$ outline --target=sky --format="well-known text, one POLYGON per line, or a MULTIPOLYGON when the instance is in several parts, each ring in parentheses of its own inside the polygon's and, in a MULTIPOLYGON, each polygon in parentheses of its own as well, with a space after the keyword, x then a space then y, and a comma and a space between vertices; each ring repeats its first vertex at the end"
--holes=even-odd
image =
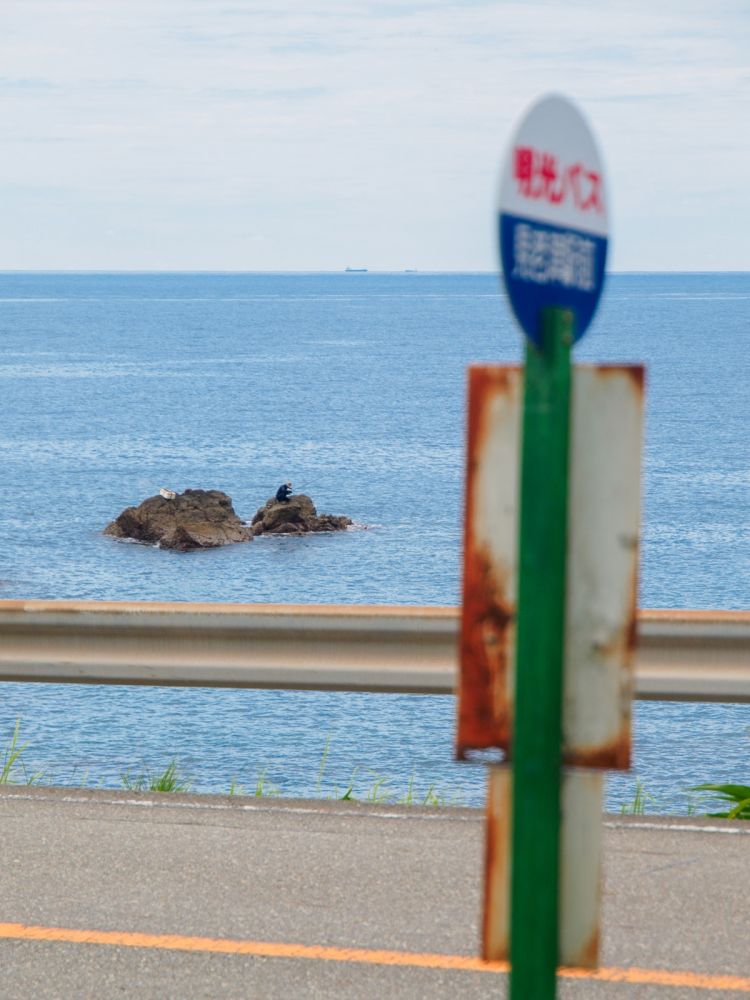
POLYGON ((750 0, 553 0, 542 2, 284 0, 0 0, 0 269, 207 270, 339 270, 351 265, 383 270, 487 271, 497 268, 494 217, 501 164, 515 124, 532 101, 548 92, 563 93, 579 104, 597 137, 607 172, 613 270, 750 270, 750 0))

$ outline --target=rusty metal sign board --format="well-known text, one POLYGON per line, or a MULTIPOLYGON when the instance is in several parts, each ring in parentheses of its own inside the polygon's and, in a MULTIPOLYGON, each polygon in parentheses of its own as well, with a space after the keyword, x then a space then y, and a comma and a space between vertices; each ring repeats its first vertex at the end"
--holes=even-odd
POLYGON ((512 691, 515 651, 517 513, 519 485, 518 447, 522 391, 522 369, 497 366, 472 366, 468 374, 468 436, 466 490, 464 521, 464 567, 461 627, 457 741, 457 758, 465 760, 467 751, 494 748, 509 751, 511 739, 512 691))
MULTIPOLYGON (((558 960, 561 965, 589 968, 597 968, 599 952, 599 918, 601 893, 603 774, 599 771, 570 770, 563 773, 561 793, 560 878, 558 960)), ((510 767, 490 767, 488 782, 484 912, 482 930, 482 957, 488 961, 506 961, 510 955, 510 900, 512 821, 512 771, 510 767)))
MULTIPOLYGON (((568 765, 627 770, 630 763, 630 714, 635 646, 644 372, 641 366, 577 366, 573 367, 570 468, 563 730, 563 762, 568 765)), ((523 372, 518 367, 477 365, 469 370, 469 413, 464 540, 464 571, 457 739, 457 758, 466 759, 475 751, 498 749, 509 758, 512 743, 518 525, 518 479, 523 372)))

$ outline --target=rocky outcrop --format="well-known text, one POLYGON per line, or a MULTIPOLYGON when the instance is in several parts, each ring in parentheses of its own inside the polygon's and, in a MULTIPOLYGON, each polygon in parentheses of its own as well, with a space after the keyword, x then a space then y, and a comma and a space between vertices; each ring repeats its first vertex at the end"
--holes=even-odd
POLYGON ((265 505, 257 511, 251 522, 252 535, 271 534, 302 534, 310 532, 322 532, 344 530, 353 523, 349 517, 326 514, 318 515, 310 496, 300 494, 279 502, 274 498, 269 499, 265 505))
POLYGON ((127 508, 105 528, 104 533, 119 539, 129 539, 179 551, 216 547, 232 543, 252 541, 253 531, 235 514, 230 496, 218 490, 189 489, 172 497, 169 491, 164 491, 168 496, 157 495, 144 500, 139 506, 127 508))

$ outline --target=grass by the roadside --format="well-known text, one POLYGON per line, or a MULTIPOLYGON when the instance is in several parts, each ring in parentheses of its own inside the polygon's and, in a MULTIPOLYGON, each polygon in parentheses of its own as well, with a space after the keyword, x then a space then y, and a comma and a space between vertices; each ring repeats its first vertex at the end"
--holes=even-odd
MULTIPOLYGON (((394 789, 391 778, 355 767, 343 785, 334 780, 326 782, 331 743, 330 736, 325 739, 316 776, 309 793, 310 797, 344 801, 359 801, 372 803, 435 806, 462 805, 461 796, 446 794, 432 782, 426 789, 418 790, 416 779, 412 774, 403 790, 394 789)), ((190 792, 194 786, 194 780, 183 771, 175 757, 163 769, 143 767, 126 769, 120 776, 120 787, 129 791, 164 792, 190 792)), ((0 784, 52 784, 42 771, 30 773, 22 760, 29 743, 20 743, 21 720, 18 719, 0 761, 0 784)), ((257 772, 253 783, 248 787, 234 779, 230 781, 227 791, 230 796, 275 797, 283 794, 281 788, 270 780, 266 768, 257 772)), ((88 781, 88 770, 80 784, 84 787, 102 787, 102 782, 88 781)))
POLYGON ((190 792, 193 783, 179 774, 177 762, 174 758, 166 767, 163 772, 154 772, 144 771, 133 778, 129 770, 122 774, 121 781, 123 788, 133 791, 172 792, 190 792))
POLYGON ((620 811, 622 815, 643 815, 646 813, 648 802, 655 803, 655 798, 645 790, 644 786, 640 778, 636 780, 636 786, 633 799, 629 802, 622 804, 620 811))
POLYGON ((16 721, 12 735, 3 752, 2 761, 0 765, 0 785, 21 784, 31 785, 40 783, 44 776, 44 772, 28 772, 22 757, 28 745, 19 743, 21 721, 19 717, 16 721))
POLYGON ((698 791, 713 794, 722 804, 726 804, 727 808, 721 811, 712 812, 707 815, 715 818, 744 819, 750 820, 750 785, 730 784, 704 784, 693 787, 692 791, 698 791))
MULTIPOLYGON (((403 788, 396 787, 392 779, 376 772, 355 767, 344 783, 327 779, 331 742, 329 735, 325 740, 316 774, 307 796, 313 798, 397 805, 438 807, 465 804, 459 795, 447 793, 433 783, 420 788, 413 773, 403 788)), ((719 818, 750 820, 750 785, 713 783, 694 786, 687 789, 687 816, 701 815, 719 818), (700 793, 698 800, 692 793, 700 793)), ((128 791, 169 792, 190 792, 194 786, 194 780, 182 770, 174 757, 163 769, 128 769, 120 775, 120 786, 128 791)), ((12 733, 0 755, 0 785, 27 785, 54 784, 45 771, 30 771, 25 765, 24 754, 30 744, 20 742, 21 722, 17 719, 12 733)), ((249 787, 232 779, 226 792, 230 796, 244 796, 262 798, 276 797, 284 794, 280 786, 272 783, 266 768, 259 770, 249 787)), ((646 789, 641 779, 637 779, 633 798, 621 805, 620 812, 624 815, 659 814, 658 799, 646 789)), ((103 782, 89 781, 88 770, 81 781, 81 787, 103 787, 103 782)))
MULTIPOLYGON (((686 800, 684 815, 750 819, 750 786, 706 784, 685 788, 686 800), (717 799, 735 804, 736 808, 723 812, 705 811, 714 807, 717 799), (746 802, 732 796, 727 790, 734 789, 740 792, 744 789, 746 802), (727 791, 725 800, 716 794, 727 791), (697 797, 694 793, 700 793, 697 797)), ((621 815, 660 815, 658 798, 647 791, 641 779, 637 777, 633 798, 620 806, 621 815)))

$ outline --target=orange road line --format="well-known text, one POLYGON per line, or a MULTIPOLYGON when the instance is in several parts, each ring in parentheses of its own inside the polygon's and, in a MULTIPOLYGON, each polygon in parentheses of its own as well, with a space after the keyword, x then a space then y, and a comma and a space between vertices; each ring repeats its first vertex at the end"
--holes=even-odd
MULTIPOLYGON (((351 948, 246 940, 217 939, 205 937, 61 928, 15 923, 0 923, 0 939, 89 944, 208 953, 357 963, 375 965, 493 973, 507 973, 509 967, 507 962, 486 962, 476 957, 431 953, 416 953, 360 948, 351 948)), ((652 969, 607 967, 596 970, 562 968, 557 971, 560 978, 641 985, 651 985, 732 991, 750 994, 750 977, 652 969)))

